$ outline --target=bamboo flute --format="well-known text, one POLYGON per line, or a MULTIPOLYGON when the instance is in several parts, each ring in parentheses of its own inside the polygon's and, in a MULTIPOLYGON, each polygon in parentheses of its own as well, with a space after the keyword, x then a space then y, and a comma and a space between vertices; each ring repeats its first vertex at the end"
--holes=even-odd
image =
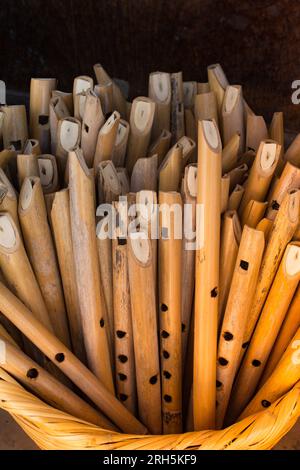
POLYGON ((159 275, 160 335, 161 358, 162 406, 163 434, 172 434, 182 432, 182 349, 181 304, 181 273, 182 239, 178 231, 182 229, 182 200, 179 193, 159 191, 160 212, 159 217, 159 275), (179 221, 177 215, 179 208, 179 221))
POLYGON ((131 177, 131 182, 130 187, 132 192, 137 192, 143 190, 143 189, 157 191, 157 176, 158 172, 157 168, 158 160, 157 155, 153 155, 153 156, 145 158, 139 158, 134 165, 131 177))
POLYGON ((237 184, 232 191, 229 197, 228 204, 228 210, 235 210, 237 211, 244 192, 244 187, 238 184, 237 184))
POLYGON ((120 118, 116 137, 114 145, 112 152, 112 157, 111 157, 113 162, 116 167, 121 167, 125 166, 125 159, 130 128, 129 123, 120 118))
POLYGON ((46 153, 50 151, 50 133, 49 110, 49 105, 52 92, 56 87, 57 82, 55 78, 46 79, 38 78, 32 78, 30 85, 30 133, 31 137, 38 140, 41 147, 42 152, 46 153))
POLYGON ((228 172, 227 174, 230 178, 230 192, 234 189, 236 185, 239 185, 243 183, 247 176, 248 168, 247 164, 242 164, 228 172))
POLYGON ((200 213, 197 220, 197 240, 195 280, 195 324, 194 347, 194 384, 193 388, 194 416, 194 430, 211 429, 215 428, 216 376, 217 329, 219 290, 219 263, 221 179, 221 142, 216 124, 212 121, 200 121, 198 125, 198 141, 197 202, 200 206, 200 213))
POLYGON ((188 82, 183 82, 184 106, 185 109, 193 109, 195 97, 196 94, 197 96, 197 82, 195 81, 186 81, 188 82))
POLYGON ((155 111, 152 130, 152 139, 154 140, 158 138, 163 130, 170 131, 171 105, 171 78, 169 73, 159 72, 154 72, 149 75, 149 87, 148 94, 150 99, 152 99, 155 104, 155 111))
POLYGON ((25 178, 21 190, 19 200, 19 218, 26 249, 45 302, 55 333, 68 347, 70 343, 67 320, 63 294, 59 270, 57 263, 55 250, 47 218, 47 214, 40 179, 35 177, 30 178, 25 178))
MULTIPOLYGON (((195 143, 197 140, 197 124, 195 121, 195 117, 193 111, 190 109, 185 109, 184 113, 185 115, 185 132, 186 136, 193 140, 195 143)), ((195 155, 195 159, 196 161, 196 157, 195 155)))
POLYGON ((280 154, 281 146, 274 141, 266 140, 261 142, 256 155, 255 160, 249 172, 248 178, 244 186, 245 190, 239 208, 239 214, 241 215, 249 202, 250 200, 261 201, 265 201, 271 182, 279 160, 280 154))
POLYGON ((183 145, 182 146, 182 171, 184 168, 190 161, 194 155, 196 151, 196 145, 195 141, 186 136, 182 136, 178 141, 177 144, 183 145))
POLYGON ((149 156, 157 155, 158 157, 158 166, 160 165, 167 153, 170 148, 171 139, 172 135, 171 132, 167 131, 168 130, 163 130, 160 135, 153 143, 149 148, 149 156))
POLYGON ((112 93, 113 105, 112 109, 118 111, 123 119, 127 118, 126 117, 126 101, 119 87, 114 80, 112 80, 104 69, 101 64, 94 64, 94 71, 98 84, 102 86, 112 84, 112 93))
POLYGON ((59 185, 58 174, 56 159, 53 155, 48 154, 44 154, 39 156, 37 160, 39 172, 39 175, 42 187, 43 193, 46 194, 52 193, 58 190, 59 185))
POLYGON ((57 365, 62 372, 74 382, 99 408, 104 414, 124 432, 141 434, 145 434, 147 430, 107 389, 92 372, 87 369, 65 345, 46 329, 18 299, 0 282, 0 309, 9 320, 52 361, 57 365))
POLYGON ((144 97, 138 97, 133 100, 130 116, 130 131, 127 150, 127 155, 126 166, 129 174, 131 175, 132 170, 137 159, 141 157, 145 157, 147 154, 150 141, 155 109, 155 104, 151 99, 144 97))
POLYGON ((23 183, 23 182, 26 177, 37 177, 39 176, 39 172, 38 159, 36 155, 32 154, 18 154, 17 157, 17 171, 19 187, 20 189, 23 183))
POLYGON ((223 214, 227 209, 229 197, 230 183, 230 177, 226 174, 224 174, 221 179, 221 214, 223 214))
POLYGON ((224 145, 226 145, 237 132, 240 136, 239 145, 239 153, 243 153, 245 146, 245 138, 244 115, 244 105, 242 91, 242 87, 238 85, 227 86, 224 97, 222 108, 222 128, 224 145))
POLYGON ((114 339, 114 308, 113 285, 113 277, 112 254, 112 241, 109 235, 105 233, 105 237, 103 227, 107 226, 109 222, 109 214, 100 220, 97 225, 97 248, 100 270, 101 285, 106 308, 106 316, 108 324, 107 333, 107 337, 111 352, 111 360, 113 359, 114 339))
POLYGON ((12 105, 10 106, 5 106, 1 107, 1 113, 3 113, 2 133, 3 143, 4 148, 8 148, 12 145, 17 153, 22 153, 25 143, 28 138, 27 120, 26 115, 26 110, 24 105, 12 105))
POLYGON ((112 160, 113 152, 117 137, 119 127, 120 119, 120 115, 118 112, 114 111, 105 123, 101 128, 98 134, 96 145, 94 158, 93 163, 94 169, 96 169, 101 161, 112 160))
POLYGON ((299 167, 300 163, 299 153, 300 149, 300 134, 299 132, 286 151, 284 156, 284 160, 285 160, 298 167, 299 167))
POLYGON ((159 186, 159 190, 164 192, 171 191, 177 191, 180 183, 182 171, 182 160, 183 148, 181 144, 177 143, 170 149, 163 161, 158 169, 159 186))
MULTIPOLYGON (((112 240, 113 289, 114 315, 114 341, 115 347, 114 352, 116 368, 116 385, 117 395, 127 409, 128 408, 135 416, 137 407, 136 396, 135 364, 133 342, 133 334, 131 312, 128 265, 127 239, 122 237, 117 228, 116 238, 112 240)), ((119 214, 118 202, 113 205, 119 214)))
POLYGON ((70 151, 74 151, 80 144, 81 134, 81 124, 79 120, 72 117, 68 117, 59 121, 57 131, 57 139, 56 154, 57 163, 60 175, 60 181, 64 178, 65 173, 67 164, 68 154, 70 151))
POLYGON ((97 252, 95 212, 95 199, 94 180, 85 163, 81 150, 69 153, 69 161, 70 183, 69 182, 71 224, 73 248, 76 271, 76 278, 81 317, 85 346, 89 367, 112 394, 114 390, 107 331, 107 316, 104 296, 102 291, 99 262, 97 252))
POLYGON ((255 228, 264 216, 268 204, 267 201, 263 202, 260 201, 250 200, 247 204, 244 210, 241 215, 241 219, 240 217, 242 227, 244 227, 244 225, 248 225, 250 227, 255 228))
POLYGON ((258 116, 254 114, 247 115, 246 128, 246 150, 251 149, 257 151, 261 142, 261 141, 265 140, 269 138, 268 131, 264 118, 262 116, 258 116))
POLYGON ((184 97, 183 90, 182 71, 177 73, 172 73, 171 76, 171 129, 173 143, 177 142, 185 133, 184 120, 184 97))
POLYGON ((239 363, 239 355, 243 340, 243 336, 247 320, 247 315, 251 307, 251 302, 255 289, 257 281, 265 243, 263 233, 254 229, 245 226, 242 235, 237 255, 228 298, 220 335, 218 347, 217 378, 217 401, 216 416, 217 428, 221 428, 227 408, 233 383, 239 363), (255 252, 255 256, 251 255, 255 252))
POLYGON ((0 211, 9 213, 13 220, 18 230, 20 231, 19 219, 18 216, 18 203, 17 194, 13 186, 10 181, 7 177, 2 168, 0 168, 0 180, 1 190, 0 211))
POLYGON ((226 211, 223 217, 221 226, 220 249, 220 270, 219 281, 220 285, 219 306, 218 326, 221 326, 226 306, 235 266, 242 232, 238 216, 236 211, 226 211))
POLYGON ((300 326, 300 287, 298 286, 287 313, 270 355, 261 380, 261 384, 264 384, 273 372, 287 348, 289 343, 292 339, 297 330, 300 326))
POLYGON ((210 119, 214 119, 218 124, 218 115, 216 95, 213 91, 210 91, 206 93, 196 94, 194 102, 194 108, 193 108, 196 124, 199 120, 210 119))
POLYGON ((268 408, 271 404, 290 390, 300 379, 300 366, 299 355, 300 335, 300 331, 299 327, 294 336, 288 345, 274 371, 265 384, 259 389, 257 393, 238 419, 240 420, 246 417, 268 408))
POLYGON ((284 130, 283 113, 281 112, 274 112, 271 123, 269 127, 269 133, 270 139, 274 140, 275 141, 281 146, 280 153, 279 161, 277 166, 276 173, 281 174, 284 164, 285 163, 283 158, 284 154, 284 141, 285 139, 284 134, 284 130))
POLYGON ((94 87, 94 92, 98 97, 100 100, 104 116, 106 116, 110 114, 113 110, 113 87, 112 82, 107 82, 109 83, 101 84, 96 84, 94 87))
POLYGON ((213 64, 207 67, 208 81, 209 86, 210 90, 214 92, 216 96, 219 115, 221 115, 222 106, 226 88, 229 84, 224 72, 220 64, 213 64))
POLYGON ((230 418, 234 418, 238 416, 253 396, 263 372, 264 368, 285 316, 300 279, 300 245, 295 242, 288 244, 270 290, 254 332, 248 349, 245 356, 236 380, 235 386, 230 409, 230 418))
POLYGON ((270 192, 269 199, 269 206, 267 214, 267 217, 273 220, 275 217, 279 207, 282 202, 284 197, 289 190, 297 188, 300 188, 300 168, 293 165, 289 162, 286 162, 285 166, 279 179, 274 187, 270 192))
POLYGON ((50 213, 55 244, 62 282, 71 338, 72 350, 77 357, 85 364, 86 358, 80 312, 80 305, 77 288, 75 272, 76 269, 72 241, 69 192, 68 188, 55 193, 50 213))
POLYGON ((74 111, 73 100, 73 93, 71 92, 65 92, 55 89, 57 90, 52 90, 51 98, 61 98, 64 102, 67 107, 70 116, 71 115, 72 116, 74 111))
POLYGON ((53 377, 19 349, 5 339, 0 330, 0 343, 4 344, 5 352, 5 360, 0 362, 0 367, 26 386, 34 392, 45 401, 52 406, 80 419, 112 431, 117 431, 117 429, 106 417, 96 410, 73 392, 53 377))
POLYGON ((118 176, 118 174, 114 165, 110 159, 106 161, 102 161, 98 166, 98 191, 99 201, 109 203, 118 199, 119 195, 121 195, 122 191, 121 185, 118 176))
POLYGON ((211 91, 210 86, 208 82, 197 82, 197 94, 205 93, 211 91))
POLYGON ((244 347, 248 345, 265 301, 287 244, 291 240, 297 226, 299 214, 299 191, 291 190, 285 197, 280 207, 272 227, 264 255, 259 275, 257 286, 253 300, 251 310, 248 317, 244 340, 244 347))
POLYGON ((222 153, 222 173, 224 174, 238 166, 238 156, 240 145, 240 135, 237 131, 235 134, 233 134, 224 147, 222 153))
POLYGON ((126 195, 130 190, 130 186, 128 174, 126 168, 118 167, 116 170, 119 182, 121 189, 121 193, 122 195, 126 195))
POLYGON ((264 232, 265 240, 267 242, 268 242, 271 231, 273 225, 273 221, 265 217, 266 218, 261 219, 258 224, 257 223, 256 229, 264 232))
POLYGON ((147 427, 152 434, 160 434, 162 429, 161 410, 160 373, 159 356, 159 350, 157 334, 157 322, 155 288, 153 277, 153 261, 151 247, 151 241, 147 238, 143 238, 141 233, 137 232, 132 232, 128 239, 128 259, 132 317, 136 375, 138 403, 138 407, 140 419, 147 427))
POLYGON ((60 120, 70 116, 70 112, 62 97, 55 97, 50 99, 49 106, 49 113, 50 131, 51 151, 53 155, 56 151, 57 141, 57 131, 59 119, 60 120))
POLYGON ((83 114, 81 132, 81 146, 83 153, 85 159, 88 167, 92 167, 94 159, 96 148, 98 136, 100 129, 103 125, 105 121, 100 101, 93 91, 87 91, 85 105, 83 114))
POLYGON ((86 100, 87 92, 93 89, 93 78, 86 76, 79 76, 74 79, 73 86, 73 97, 74 113, 74 117, 81 122, 83 117, 86 100))
POLYGON ((197 185, 197 167, 193 165, 189 165, 185 169, 181 193, 183 205, 183 236, 182 243, 181 266, 182 275, 181 276, 181 311, 182 333, 182 367, 184 372, 186 360, 187 345, 189 337, 191 316, 192 314, 195 279, 195 254, 196 232, 196 207, 197 185))

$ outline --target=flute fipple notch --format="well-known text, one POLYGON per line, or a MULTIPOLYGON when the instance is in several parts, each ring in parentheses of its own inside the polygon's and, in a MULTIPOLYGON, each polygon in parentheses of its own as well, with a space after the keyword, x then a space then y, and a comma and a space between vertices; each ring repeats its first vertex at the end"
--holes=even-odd
POLYGON ((17 140, 15 141, 10 141, 10 145, 12 145, 16 151, 21 151, 22 149, 22 144, 21 140, 17 140))
POLYGON ((123 246, 127 244, 127 240, 126 238, 122 238, 118 237, 117 239, 118 243, 118 245, 123 246))
POLYGON ((28 370, 26 376, 30 379, 36 379, 38 377, 39 373, 37 369, 36 368, 32 368, 28 370))

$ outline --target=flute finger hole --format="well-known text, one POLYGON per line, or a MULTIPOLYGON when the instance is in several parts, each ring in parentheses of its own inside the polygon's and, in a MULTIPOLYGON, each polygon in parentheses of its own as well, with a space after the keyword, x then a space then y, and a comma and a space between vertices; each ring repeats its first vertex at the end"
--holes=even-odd
POLYGON ((186 330, 186 326, 183 322, 181 325, 181 330, 183 334, 186 330))
POLYGON ((161 334, 162 338, 166 339, 167 338, 171 335, 166 331, 164 329, 161 334))
POLYGON ((157 375, 153 376, 149 379, 150 384, 155 385, 157 383, 158 379, 157 380, 157 375))
POLYGON ((126 336, 126 332, 119 330, 116 332, 117 337, 120 339, 124 338, 126 336))
POLYGON ((241 260, 240 263, 241 270, 242 269, 246 271, 248 270, 249 264, 247 261, 243 260, 241 260))
POLYGON ((270 406, 271 404, 271 402, 267 400, 262 400, 261 403, 264 408, 266 408, 270 406))
POLYGON ((123 246, 127 244, 127 240, 124 238, 118 238, 118 245, 123 246))
POLYGON ((64 353, 57 353, 55 356, 55 360, 60 363, 62 363, 64 361, 65 357, 64 353))
POLYGON ((172 402, 172 397, 169 395, 165 394, 164 397, 164 401, 168 403, 172 402))
POLYGON ((167 371, 163 371, 164 378, 166 379, 170 379, 172 377, 171 373, 167 371))
POLYGON ((103 328, 105 324, 104 320, 102 317, 100 320, 100 327, 103 328))
POLYGON ((211 297, 213 298, 217 297, 218 293, 217 287, 215 287, 215 288, 211 290, 211 297))
POLYGON ((36 368, 32 368, 28 370, 26 376, 31 379, 35 379, 37 378, 39 374, 37 369, 36 368))
POLYGON ((218 360, 219 364, 222 366, 226 366, 228 364, 228 360, 223 357, 220 357, 218 360))
POLYGON ((163 352, 163 357, 166 359, 168 359, 170 356, 169 352, 165 350, 163 352))
POLYGON ((122 393, 120 394, 119 395, 120 400, 124 402, 125 401, 128 399, 128 395, 122 393))
POLYGON ((249 346, 250 342, 248 341, 242 344, 242 349, 245 349, 249 346))
POLYGON ((278 202, 275 200, 273 200, 271 206, 272 209, 278 211, 280 206, 278 202))
POLYGON ((226 332, 223 334, 223 339, 224 337, 225 341, 229 341, 233 340, 234 337, 232 333, 228 332, 226 332))
POLYGON ((89 126, 86 124, 84 124, 84 129, 87 134, 89 131, 89 126))
POLYGON ((126 363, 128 361, 128 357, 125 355, 119 355, 118 358, 121 363, 126 363))
POLYGON ((40 115, 38 119, 40 125, 44 125, 48 124, 49 118, 49 116, 45 115, 40 115))
POLYGON ((127 375, 122 373, 119 373, 118 376, 120 381, 126 381, 127 379, 127 375))
POLYGON ((216 386, 217 388, 221 388, 223 385, 221 381, 217 380, 216 382, 216 386))
POLYGON ((261 365, 261 361, 255 359, 252 361, 252 365, 255 367, 259 367, 261 365))
POLYGON ((161 311, 164 312, 168 311, 168 306, 166 304, 162 303, 161 306, 161 311))

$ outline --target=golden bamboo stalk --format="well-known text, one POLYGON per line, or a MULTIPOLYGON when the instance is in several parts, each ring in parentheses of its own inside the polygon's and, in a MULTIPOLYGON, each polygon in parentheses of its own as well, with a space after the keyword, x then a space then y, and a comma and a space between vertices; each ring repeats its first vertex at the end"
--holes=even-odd
POLYGON ((245 138, 244 115, 244 104, 242 92, 242 87, 238 85, 235 85, 226 87, 222 108, 222 125, 223 137, 224 145, 226 145, 237 132, 240 136, 239 143, 239 153, 243 153, 245 146, 245 138))
MULTIPOLYGON (((190 109, 186 109, 184 110, 185 122, 185 133, 187 137, 191 139, 195 142, 197 141, 197 125, 193 111, 190 109)), ((196 161, 196 156, 195 154, 195 158, 192 159, 196 161)))
POLYGON ((284 164, 285 163, 283 158, 284 154, 284 128, 283 113, 281 112, 274 112, 269 128, 269 133, 270 139, 271 139, 277 142, 281 147, 279 161, 277 166, 276 173, 281 174, 284 164))
POLYGON ((264 119, 262 116, 258 116, 254 114, 247 115, 246 128, 246 150, 251 149, 256 152, 258 149, 261 141, 269 138, 267 127, 264 119))
POLYGON ((100 100, 92 91, 87 92, 83 115, 82 121, 81 134, 81 146, 83 153, 85 159, 88 167, 92 167, 96 150, 97 141, 99 132, 105 121, 101 105, 100 100))
POLYGON ((229 198, 230 186, 230 177, 226 174, 224 174, 221 179, 221 214, 222 214, 227 210, 229 198))
POLYGON ((224 147, 222 153, 222 173, 224 174, 238 166, 237 159, 238 161, 238 156, 240 145, 240 135, 237 131, 235 134, 233 134, 224 147))
POLYGON ((224 72, 220 64, 213 64, 207 67, 208 81, 209 86, 210 90, 214 92, 216 96, 218 108, 219 115, 221 115, 221 111, 226 88, 229 84, 224 72))
POLYGON ((180 144, 182 147, 182 169, 183 171, 185 167, 192 159, 196 151, 196 145, 195 141, 186 136, 183 136, 178 140, 177 144, 180 144))
POLYGON ((101 84, 96 84, 94 87, 94 91, 100 100, 103 112, 105 116, 110 114, 113 110, 113 86, 112 82, 109 82, 101 84))
POLYGON ((248 167, 246 164, 240 164, 239 166, 233 169, 227 173, 230 179, 230 193, 236 186, 237 185, 242 185, 244 181, 247 177, 248 167))
POLYGON ((65 92, 55 89, 57 90, 52 90, 52 92, 51 97, 54 98, 59 97, 57 98, 62 98, 62 99, 67 107, 69 112, 69 115, 73 115, 74 108, 73 103, 73 96, 72 92, 65 92))
POLYGON ((290 145, 286 151, 284 156, 284 160, 289 162, 295 166, 299 167, 300 161, 299 155, 300 145, 300 134, 297 134, 297 135, 290 145))
POLYGON ((149 148, 149 156, 157 155, 158 157, 158 166, 160 165, 167 153, 170 148, 171 139, 172 135, 171 132, 167 131, 168 130, 163 130, 156 140, 153 143, 149 148))
POLYGON ((112 160, 113 152, 117 137, 119 126, 120 119, 120 115, 118 112, 114 111, 102 127, 99 132, 96 146, 93 166, 95 170, 102 161, 112 160))
POLYGON ((275 185, 273 189, 270 190, 269 201, 269 206, 267 214, 268 218, 274 219, 277 213, 279 207, 282 202, 284 197, 289 190, 297 188, 300 188, 300 168, 293 165, 287 161, 281 175, 275 185))
POLYGON ((194 105, 193 109, 196 123, 197 126, 198 120, 210 119, 214 119, 218 124, 218 113, 216 95, 212 90, 208 92, 195 95, 194 105))
POLYGON ((267 208, 268 203, 267 201, 263 202, 252 200, 250 200, 247 204, 241 215, 241 224, 243 228, 245 224, 246 225, 250 227, 255 228, 263 217, 267 208))
POLYGON ((39 173, 38 160, 37 156, 33 154, 18 154, 17 157, 17 171, 19 187, 20 189, 23 183, 23 182, 26 177, 39 177, 39 173))
POLYGON ((182 160, 183 148, 181 144, 177 143, 170 149, 163 161, 158 169, 159 179, 159 190, 164 192, 171 191, 177 191, 180 183, 182 170, 182 160))
POLYGON ((235 210, 237 211, 244 192, 244 187, 238 184, 237 184, 232 191, 229 197, 228 204, 228 210, 235 210))
POLYGON ((120 119, 119 123, 116 137, 112 153, 112 157, 111 157, 113 162, 116 167, 121 167, 125 166, 125 159, 127 148, 128 139, 130 130, 129 122, 120 119))

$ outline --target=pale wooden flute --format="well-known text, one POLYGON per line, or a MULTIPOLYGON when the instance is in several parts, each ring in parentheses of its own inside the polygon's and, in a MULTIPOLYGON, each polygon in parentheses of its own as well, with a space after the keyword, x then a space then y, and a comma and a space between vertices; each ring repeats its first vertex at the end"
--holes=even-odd
POLYGON ((183 86, 184 104, 185 109, 192 109, 194 105, 195 96, 198 94, 197 87, 197 82, 195 81, 185 81, 187 82, 183 82, 183 86))
POLYGON ((81 146, 83 153, 85 159, 88 167, 92 167, 94 159, 96 148, 99 131, 103 125, 105 121, 100 101, 93 91, 88 91, 86 97, 82 121, 81 134, 81 146))
POLYGON ((26 110, 24 105, 12 105, 10 106, 5 106, 1 107, 1 113, 3 113, 2 131, 3 143, 4 148, 8 148, 12 145, 17 153, 21 153, 28 138, 28 130, 27 125, 26 110))
POLYGON ((25 178, 21 190, 19 200, 19 218, 26 249, 38 282, 52 323, 55 334, 69 347, 70 341, 64 299, 59 270, 57 263, 55 250, 50 230, 48 223, 46 209, 40 179, 35 177, 30 178, 25 178))
POLYGON ((276 215, 280 205, 282 202, 284 197, 290 189, 300 188, 300 168, 291 164, 290 162, 286 162, 282 172, 273 189, 271 187, 269 198, 269 205, 267 213, 267 217, 273 220, 276 215))
POLYGON ((114 392, 109 346, 107 336, 107 315, 101 282, 99 262, 97 252, 95 212, 95 198, 94 179, 87 167, 80 149, 69 153, 69 161, 70 183, 69 182, 71 224, 73 248, 76 271, 76 278, 83 333, 89 367, 110 392, 114 392))
POLYGON ((73 86, 73 97, 74 113, 74 117, 80 121, 82 121, 83 117, 86 100, 87 92, 93 89, 93 78, 86 76, 79 76, 74 79, 73 86))
POLYGON ((155 140, 149 148, 149 156, 157 155, 158 157, 158 166, 160 165, 167 153, 170 147, 172 134, 168 131, 167 130, 163 130, 156 140, 155 140))
POLYGON ((153 274, 153 261, 150 241, 144 232, 144 239, 141 232, 132 232, 128 240, 128 255, 130 288, 134 345, 138 403, 139 417, 152 434, 160 434, 162 429, 160 378, 159 351, 157 333, 157 323, 155 289, 153 274))
POLYGON ((233 134, 224 147, 222 153, 222 173, 224 174, 238 166, 237 159, 238 161, 238 156, 240 145, 240 136, 239 132, 237 132, 233 134))
POLYGON ((264 248, 264 237, 263 233, 245 226, 241 239, 231 284, 220 336, 218 347, 217 380, 217 398, 216 419, 218 428, 222 427, 224 418, 228 404, 233 383, 239 362, 239 355, 243 340, 243 336, 247 319, 247 314, 251 307, 251 300, 255 290, 256 285, 264 248), (255 253, 255 257, 251 256, 251 253, 255 253))
POLYGON ((208 92, 195 95, 194 106, 194 113, 196 124, 196 126, 199 120, 210 119, 214 119, 218 124, 218 113, 216 95, 212 90, 208 92))
POLYGON ((296 166, 299 167, 300 160, 299 156, 300 142, 300 134, 297 134, 297 135, 290 145, 286 151, 284 156, 284 160, 287 161, 296 166))
POLYGON ((42 187, 43 193, 46 194, 53 193, 59 189, 59 182, 57 165, 55 156, 49 154, 45 154, 39 156, 37 160, 39 175, 42 187))
POLYGON ((120 119, 117 132, 116 138, 115 140, 111 158, 113 162, 116 167, 125 167, 125 159, 127 148, 127 144, 129 135, 130 127, 128 122, 122 119, 120 119))
POLYGON ((163 130, 170 131, 171 105, 171 79, 169 73, 159 72, 154 72, 149 75, 149 88, 148 93, 149 97, 154 101, 155 105, 155 111, 152 130, 152 138, 153 140, 157 139, 163 130))
MULTIPOLYGON (((206 89, 209 84, 209 89, 215 93, 217 101, 219 115, 221 115, 221 111, 225 92, 225 90, 229 83, 223 70, 220 64, 213 64, 207 67, 208 80, 208 84, 204 84, 206 89)), ((203 89, 203 86, 200 88, 203 89)))
POLYGON ((200 212, 197 219, 197 236, 195 296, 194 378, 193 396, 194 408, 194 430, 211 429, 215 427, 216 375, 217 329, 219 285, 219 265, 221 178, 221 142, 216 124, 212 121, 200 121, 198 129, 198 168, 197 177, 198 183, 197 202, 200 206, 200 212))
POLYGON ((251 149, 257 151, 259 147, 261 141, 265 140, 269 138, 267 127, 264 119, 262 116, 258 116, 254 114, 247 115, 246 128, 246 150, 251 149))
POLYGON ((238 85, 228 86, 225 91, 223 103, 222 108, 222 122, 223 140, 225 145, 229 142, 233 135, 237 133, 240 135, 239 144, 239 153, 243 153, 245 146, 245 138, 244 115, 244 105, 242 93, 242 87, 238 85))
POLYGON ((63 98, 58 96, 59 97, 54 97, 50 99, 49 106, 49 115, 50 131, 51 151, 54 155, 56 151, 57 141, 57 133, 58 123, 60 120, 70 116, 70 112, 63 98))
POLYGON ((55 155, 56 155, 57 163, 60 175, 60 180, 63 180, 65 174, 68 156, 68 152, 75 150, 80 144, 81 134, 81 125, 80 121, 72 117, 68 117, 59 121, 57 131, 57 143, 55 155))
POLYGON ((182 170, 183 148, 180 143, 176 143, 169 151, 158 169, 159 186, 159 190, 164 192, 171 191, 177 191, 180 183, 182 170))
POLYGON ((157 177, 158 171, 157 167, 158 161, 157 155, 153 155, 153 156, 145 158, 139 158, 136 162, 133 168, 131 179, 130 187, 132 192, 137 192, 143 190, 157 190, 157 177))
POLYGON ((30 133, 31 137, 38 140, 40 144, 42 152, 46 153, 50 151, 50 133, 49 110, 49 105, 52 92, 56 87, 57 80, 53 78, 48 79, 32 78, 30 85, 30 133))
POLYGON ((119 128, 120 119, 120 115, 118 112, 114 111, 105 123, 101 128, 98 134, 97 138, 94 158, 93 163, 94 169, 96 169, 101 161, 112 160, 113 152, 117 137, 119 128))
POLYGON ((96 84, 94 87, 94 93, 99 97, 104 115, 106 116, 110 114, 113 110, 113 86, 112 82, 109 82, 101 84, 96 84))
POLYGON ((117 200, 122 191, 121 183, 120 183, 117 171, 112 161, 110 160, 99 162, 98 168, 98 172, 97 176, 98 182, 98 194, 99 202, 103 202, 110 203, 113 201, 117 200))
POLYGON ((229 209, 227 210, 235 210, 237 211, 244 192, 244 187, 238 184, 237 184, 232 191, 229 197, 228 204, 227 208, 229 209))
POLYGON ((94 64, 94 71, 98 84, 102 86, 112 84, 112 109, 118 111, 123 119, 126 119, 126 101, 121 90, 114 80, 113 81, 104 69, 101 64, 94 64))
POLYGON ((64 344, 60 341, 44 327, 20 301, 0 282, 0 309, 10 321, 51 360, 60 368, 62 372, 74 382, 99 408, 104 414, 124 432, 140 434, 145 434, 147 430, 107 389, 71 352, 66 348, 64 344))

